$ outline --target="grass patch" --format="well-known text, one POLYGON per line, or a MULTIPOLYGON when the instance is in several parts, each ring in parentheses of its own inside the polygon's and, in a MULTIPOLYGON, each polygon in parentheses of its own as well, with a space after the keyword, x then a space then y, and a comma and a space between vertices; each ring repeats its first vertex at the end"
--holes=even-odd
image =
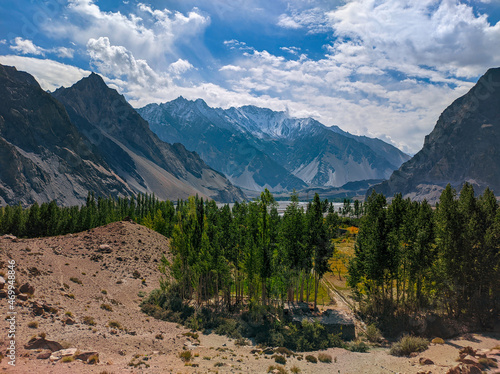
POLYGON ((189 362, 193 357, 191 351, 190 351, 186 350, 188 351, 183 351, 179 353, 179 357, 182 361, 187 362, 189 362))
POLYGON ((301 373, 301 369, 295 365, 293 366, 292 366, 290 370, 293 374, 297 374, 301 373))
POLYGON ((115 328, 121 330, 122 330, 122 326, 121 323, 115 320, 113 320, 108 322, 108 326, 111 328, 115 328))
POLYGON ((32 321, 28 323, 28 327, 34 329, 38 328, 38 322, 36 321, 32 321))
POLYGON ((360 340, 355 340, 349 344, 348 349, 353 352, 357 352, 364 353, 368 352, 369 347, 368 346, 366 343, 360 340))
POLYGON ((69 363, 74 361, 75 360, 73 356, 64 356, 66 357, 62 357, 61 362, 65 363, 69 363))
POLYGON ((284 356, 280 355, 273 355, 272 358, 274 358, 275 362, 282 365, 286 365, 287 360, 286 359, 284 356))
POLYGON ((270 373, 276 370, 281 374, 286 374, 288 373, 286 369, 282 366, 269 365, 267 372, 270 373))
POLYGON ((422 352, 428 348, 429 342, 424 338, 407 335, 405 335, 397 342, 393 344, 390 350, 390 354, 396 356, 408 356, 414 352, 422 352))

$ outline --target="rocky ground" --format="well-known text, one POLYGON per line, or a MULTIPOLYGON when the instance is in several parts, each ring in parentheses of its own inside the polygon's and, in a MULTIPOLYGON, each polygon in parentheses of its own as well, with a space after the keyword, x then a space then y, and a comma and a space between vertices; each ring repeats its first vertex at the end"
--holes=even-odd
MULTIPOLYGON (((186 337, 187 330, 175 324, 156 320, 142 313, 139 305, 144 296, 158 286, 160 273, 158 267, 161 256, 169 253, 169 240, 160 235, 133 222, 117 222, 104 227, 76 234, 42 239, 18 239, 7 237, 0 238, 0 269, 6 278, 8 260, 16 260, 16 277, 21 292, 14 307, 16 312, 16 367, 9 365, 9 358, 4 357, 0 363, 2 372, 23 373, 208 373, 266 373, 271 365, 279 366, 271 356, 253 346, 236 346, 234 340, 213 334, 186 337), (187 366, 178 355, 183 352, 190 352, 192 357, 187 366)), ((302 373, 449 373, 473 373, 472 364, 463 369, 449 370, 458 364, 459 350, 468 346, 479 351, 468 351, 469 355, 462 355, 462 360, 477 361, 486 353, 500 362, 500 351, 489 351, 495 347, 500 348, 500 332, 475 334, 433 345, 413 358, 389 356, 387 347, 372 348, 368 353, 355 353, 338 348, 286 357, 285 369, 289 372, 295 367, 302 373), (310 363, 303 358, 309 354, 317 357, 320 352, 332 356, 332 363, 310 363), (429 364, 421 365, 425 358, 429 364)), ((10 324, 6 319, 0 327, 0 351, 5 356, 10 342, 8 336, 10 324)), ((0 313, 8 319, 9 305, 6 298, 0 298, 0 313)), ((496 372, 491 368, 488 373, 496 372)))

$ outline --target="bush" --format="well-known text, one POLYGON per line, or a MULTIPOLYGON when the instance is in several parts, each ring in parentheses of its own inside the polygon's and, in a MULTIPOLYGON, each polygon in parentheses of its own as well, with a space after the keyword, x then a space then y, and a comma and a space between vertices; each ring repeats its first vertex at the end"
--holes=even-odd
POLYGON ((305 356, 306 361, 313 363, 317 363, 317 361, 318 361, 316 357, 311 355, 306 355, 308 356, 305 356))
POLYGON ((95 355, 90 356, 87 362, 89 364, 95 364, 99 363, 99 358, 98 354, 93 354, 95 355))
POLYGON ((82 285, 82 281, 75 277, 71 277, 70 280, 71 281, 78 284, 82 285))
POLYGON ((431 342, 431 343, 436 344, 441 344, 441 345, 445 343, 443 339, 441 338, 434 338, 431 342))
POLYGON ((275 362, 279 364, 285 365, 286 363, 286 358, 284 356, 280 355, 273 355, 272 358, 274 358, 275 362))
POLYGON ((113 310, 111 306, 111 305, 103 303, 103 304, 100 305, 100 308, 104 310, 112 312, 113 310))
POLYGON ((368 350, 368 345, 364 342, 360 340, 357 340, 350 343, 348 349, 353 352, 357 352, 366 353, 368 350))
POLYGON ((298 367, 294 365, 295 366, 290 367, 292 368, 290 369, 293 374, 297 374, 301 373, 301 369, 298 367))
POLYGON ((373 343, 379 342, 382 338, 382 336, 380 330, 373 324, 371 324, 367 326, 366 333, 366 337, 368 340, 369 341, 373 343))
POLYGON ((275 370, 279 370, 277 371, 281 374, 286 374, 288 373, 286 369, 282 366, 280 366, 270 365, 267 372, 270 373, 274 371, 275 370))
POLYGON ((429 344, 427 340, 423 338, 405 335, 397 342, 393 344, 390 350, 390 354, 396 356, 408 356, 414 352, 421 352, 427 349, 429 344))
POLYGON ((64 356, 66 357, 62 357, 61 362, 65 363, 69 363, 74 361, 74 357, 72 356, 64 356))
POLYGON ((93 318, 94 317, 88 316, 84 316, 83 319, 83 323, 87 325, 93 326, 97 324, 95 322, 93 318))
POLYGON ((179 357, 180 357, 182 361, 187 362, 189 362, 193 357, 191 351, 187 350, 188 351, 183 351, 179 353, 179 357))
POLYGON ((292 351, 289 349, 285 347, 280 347, 275 349, 275 353, 281 354, 289 357, 294 355, 292 351))
POLYGON ((113 320, 111 321, 109 321, 108 326, 111 328, 122 329, 121 323, 117 321, 113 320))
POLYGON ((31 328, 35 329, 38 328, 38 322, 36 321, 32 321, 28 323, 28 327, 31 328))
POLYGON ((328 354, 323 353, 319 353, 318 356, 318 360, 323 363, 331 363, 332 361, 332 356, 328 354))

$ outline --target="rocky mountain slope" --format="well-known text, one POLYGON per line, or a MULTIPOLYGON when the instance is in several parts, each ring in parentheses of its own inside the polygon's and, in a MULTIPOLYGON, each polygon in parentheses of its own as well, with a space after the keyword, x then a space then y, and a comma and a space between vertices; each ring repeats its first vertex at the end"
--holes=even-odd
POLYGON ((150 124, 152 129, 162 140, 183 142, 188 149, 196 151, 208 164, 221 171, 236 185, 251 191, 259 191, 265 187, 275 192, 289 191, 293 189, 299 190, 308 186, 323 187, 336 187, 352 181, 386 178, 409 157, 395 148, 379 140, 354 136, 343 131, 336 127, 329 128, 310 118, 301 119, 291 118, 286 112, 275 112, 269 109, 247 106, 225 110, 218 108, 210 108, 203 100, 189 101, 181 97, 173 101, 162 104, 152 104, 137 110, 150 124))
POLYGON ((454 101, 440 116, 433 131, 426 137, 423 148, 410 160, 402 165, 400 169, 394 172, 389 180, 375 187, 375 190, 389 196, 399 193, 416 200, 425 200, 436 201, 444 187, 449 183, 455 188, 460 189, 464 182, 470 182, 479 194, 488 186, 498 195, 500 194, 500 118, 500 68, 494 68, 487 71, 467 94, 454 101))
POLYGON ((62 204, 76 204, 86 198, 88 189, 94 191, 98 194, 128 195, 132 193, 131 187, 113 171, 89 140, 72 124, 65 108, 50 95, 43 90, 32 76, 11 67, 0 65, 0 140, 0 205, 21 203, 30 204, 36 201, 47 201, 55 199, 62 204))
POLYGON ((188 151, 180 144, 166 144, 150 131, 148 125, 126 101, 123 96, 106 86, 102 78, 95 74, 85 78, 70 88, 61 88, 51 95, 43 90, 32 76, 14 68, 0 65, 0 145, 0 205, 21 203, 26 205, 36 202, 55 200, 60 204, 72 205, 84 202, 88 191, 94 191, 97 195, 112 196, 129 196, 138 192, 153 193, 161 199, 183 199, 195 194, 221 202, 231 202, 244 199, 243 193, 235 187, 220 173, 207 166, 197 154, 188 151))

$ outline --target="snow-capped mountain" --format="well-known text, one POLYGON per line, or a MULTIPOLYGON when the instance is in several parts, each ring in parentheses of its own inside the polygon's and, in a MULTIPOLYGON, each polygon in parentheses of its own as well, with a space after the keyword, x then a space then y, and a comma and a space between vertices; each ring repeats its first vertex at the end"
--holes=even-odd
POLYGON ((190 101, 181 97, 170 102, 162 104, 152 104, 137 110, 150 124, 151 129, 164 141, 182 143, 189 149, 197 152, 206 163, 225 174, 232 183, 242 188, 253 191, 261 191, 264 187, 277 192, 303 189, 308 186, 331 187, 341 186, 348 182, 370 179, 385 179, 409 157, 394 147, 378 139, 354 136, 336 127, 327 127, 312 118, 293 118, 286 113, 253 106, 246 106, 224 110, 219 108, 211 108, 202 100, 190 101))

